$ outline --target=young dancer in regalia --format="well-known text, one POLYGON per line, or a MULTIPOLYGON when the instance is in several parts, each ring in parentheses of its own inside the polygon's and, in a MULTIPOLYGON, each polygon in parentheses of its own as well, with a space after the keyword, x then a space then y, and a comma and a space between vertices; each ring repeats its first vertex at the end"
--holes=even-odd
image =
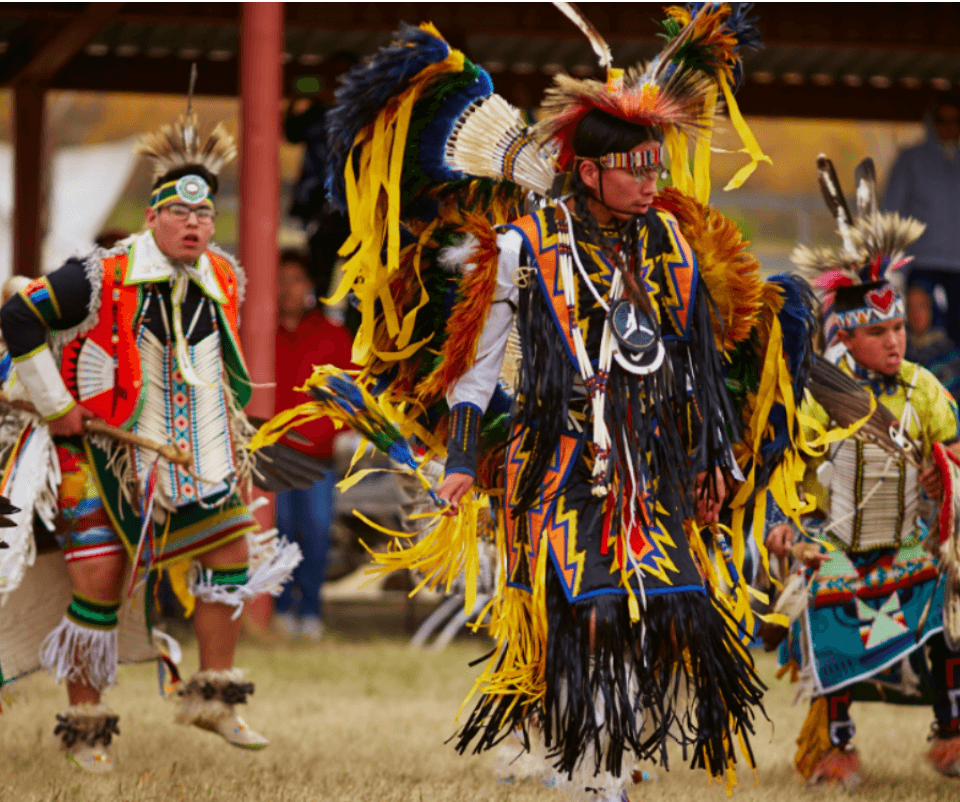
POLYGON ((480 699, 460 729, 457 746, 479 752, 507 740, 538 765, 543 779, 585 802, 624 799, 639 760, 666 761, 666 743, 674 736, 687 746, 694 765, 733 784, 737 751, 751 762, 749 739, 762 690, 738 624, 751 614, 734 566, 741 555, 744 503, 770 482, 791 485, 779 459, 793 445, 795 393, 801 391, 814 325, 805 289, 787 277, 765 284, 735 225, 707 206, 709 141, 718 97, 723 95, 755 161, 765 158, 736 113, 732 94, 740 73, 739 50, 759 40, 739 9, 711 5, 668 9, 666 52, 626 74, 610 67, 609 51, 593 30, 590 37, 608 69, 606 83, 558 76, 531 129, 492 88, 489 75, 444 42, 430 25, 402 29, 392 44, 347 74, 331 116, 331 198, 348 209, 353 233, 341 252, 348 257, 339 297, 352 289, 362 315, 353 360, 362 367, 357 384, 324 367, 307 383, 317 402, 283 414, 257 435, 265 444, 298 420, 329 412, 361 428, 394 457, 402 450, 393 422, 429 454, 445 457, 445 476, 437 491, 449 514, 438 513, 414 546, 377 556, 386 568, 417 568, 433 586, 448 587, 463 572, 467 612, 475 604, 477 519, 489 509, 499 561, 498 591, 486 610, 498 648, 475 686, 480 699), (739 595, 725 599, 705 541, 729 556, 724 572, 739 595), (498 380, 511 339, 520 358, 516 385, 498 380), (714 524, 724 499, 733 507, 732 545, 714 524), (658 191, 669 160, 674 187, 658 191), (699 141, 691 174, 687 141, 699 141), (765 368, 781 377, 759 386, 765 368), (768 429, 769 409, 782 413, 768 429))
MULTIPOLYGON (((82 769, 99 773, 114 768, 110 747, 119 719, 102 700, 103 693, 117 682, 118 610, 142 567, 150 592, 159 570, 195 559, 190 586, 200 653, 200 671, 179 686, 180 720, 214 731, 236 746, 257 749, 268 740, 246 725, 235 709, 254 689, 233 664, 243 600, 277 587, 295 553, 281 549, 267 565, 273 573, 248 571, 247 537, 257 524, 239 495, 241 481, 252 469, 243 449, 252 428, 241 413, 252 389, 238 340, 238 310, 243 298, 244 274, 234 259, 213 245, 219 168, 235 156, 233 141, 219 126, 201 147, 195 117, 189 115, 144 141, 141 149, 156 165, 145 230, 109 250, 97 249, 84 260, 74 259, 20 290, 0 309, 0 323, 16 374, 9 379, 47 425, 28 415, 17 433, 15 457, 6 463, 6 472, 26 475, 31 460, 46 459, 46 451, 23 448, 52 435, 49 471, 39 473, 53 498, 35 493, 36 510, 54 526, 74 595, 60 624, 43 640, 39 663, 66 683, 70 706, 57 717, 56 731, 69 758, 82 769), (89 435, 85 424, 94 418, 193 454, 191 465, 171 462, 149 449, 89 435)), ((33 505, 23 525, 32 541, 33 505)))
MULTIPOLYGON (((854 397, 859 384, 885 412, 889 434, 871 442, 857 437, 834 442, 822 457, 809 459, 804 487, 817 510, 807 522, 807 544, 801 545, 797 527, 790 522, 773 525, 765 537, 769 551, 784 558, 795 552, 808 565, 794 579, 787 595, 800 595, 792 616, 797 619, 781 654, 800 665, 800 680, 813 700, 799 740, 795 767, 811 783, 837 781, 850 790, 862 781, 851 708, 854 701, 879 699, 907 703, 932 702, 935 717, 928 756, 939 773, 960 778, 960 651, 953 650, 960 632, 944 623, 944 592, 957 578, 941 578, 950 549, 956 549, 953 522, 955 462, 943 446, 959 439, 957 403, 927 369, 905 360, 904 302, 887 275, 905 263, 904 249, 924 231, 917 221, 877 211, 873 201, 872 160, 866 160, 858 170, 857 199, 861 206, 857 222, 850 217, 829 161, 820 157, 821 177, 845 240, 842 250, 797 248, 794 257, 798 267, 821 270, 818 282, 829 291, 829 330, 842 344, 833 360, 853 382, 854 397), (930 535, 921 515, 924 495, 939 507, 939 527, 930 535)), ((834 414, 812 399, 801 409, 822 427, 837 413, 836 398, 824 401, 834 414)))

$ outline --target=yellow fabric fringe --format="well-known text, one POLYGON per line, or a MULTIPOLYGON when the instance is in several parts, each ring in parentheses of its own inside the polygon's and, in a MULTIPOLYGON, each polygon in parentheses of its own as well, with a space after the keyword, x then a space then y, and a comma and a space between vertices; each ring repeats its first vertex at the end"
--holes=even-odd
MULTIPOLYGON (((353 362, 365 365, 374 349, 377 300, 381 305, 383 317, 397 348, 388 355, 393 359, 404 359, 422 346, 423 342, 410 342, 414 318, 411 313, 401 319, 395 307, 389 286, 390 277, 398 270, 400 251, 400 180, 404 153, 413 107, 430 88, 433 80, 441 74, 462 72, 465 63, 463 53, 451 47, 446 58, 426 67, 413 77, 406 89, 392 100, 371 123, 358 133, 344 172, 351 234, 338 252, 348 258, 343 267, 343 280, 329 300, 333 304, 343 299, 351 288, 358 295, 361 320, 353 351, 353 362), (359 186, 356 178, 354 156, 359 147, 359 186)), ((442 40, 440 34, 431 23, 422 23, 420 28, 442 40)))
POLYGON ((464 609, 468 615, 472 613, 477 599, 477 580, 479 569, 478 545, 480 512, 489 505, 487 500, 472 492, 461 501, 456 516, 437 511, 413 517, 429 519, 432 523, 421 532, 415 533, 398 532, 375 523, 358 512, 353 513, 376 530, 395 538, 393 546, 386 552, 375 552, 365 546, 378 567, 368 569, 367 573, 377 576, 383 576, 397 570, 405 569, 421 573, 424 577, 410 593, 411 597, 425 587, 449 594, 453 583, 463 574, 465 578, 465 594, 464 609), (398 546, 400 540, 419 537, 419 541, 405 548, 398 546))
POLYGON ((797 771, 806 779, 810 777, 814 769, 822 757, 832 749, 829 732, 828 701, 826 697, 821 696, 813 700, 796 742, 798 747, 794 760, 797 771))
MULTIPOLYGON (((546 692, 546 651, 547 645, 546 566, 550 549, 544 541, 540 546, 535 570, 532 593, 506 585, 505 571, 499 572, 498 592, 477 620, 490 613, 489 632, 498 644, 493 654, 458 711, 458 718, 475 694, 509 697, 513 700, 505 714, 504 722, 518 703, 526 709, 543 698, 546 692)), ((506 554, 505 529, 500 525, 497 530, 497 553, 506 554)))

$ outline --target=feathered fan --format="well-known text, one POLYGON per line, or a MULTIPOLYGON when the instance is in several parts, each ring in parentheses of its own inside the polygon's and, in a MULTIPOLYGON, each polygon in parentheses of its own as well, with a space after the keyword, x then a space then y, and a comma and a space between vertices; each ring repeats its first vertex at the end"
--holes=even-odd
POLYGON ((815 399, 841 427, 846 428, 865 417, 874 405, 873 413, 856 435, 877 445, 895 456, 903 455, 910 463, 919 468, 921 461, 920 449, 905 431, 901 446, 894 434, 899 428, 899 421, 883 404, 872 404, 872 395, 854 379, 826 360, 816 357, 812 363, 808 388, 815 399))

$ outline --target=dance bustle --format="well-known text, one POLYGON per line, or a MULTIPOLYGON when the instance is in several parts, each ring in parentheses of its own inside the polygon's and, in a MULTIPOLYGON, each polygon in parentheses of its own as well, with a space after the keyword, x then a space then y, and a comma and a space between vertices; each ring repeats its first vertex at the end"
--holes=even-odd
POLYGON ((558 171, 554 163, 531 135, 522 120, 520 111, 508 103, 500 95, 493 94, 474 103, 457 121, 452 134, 446 144, 445 159, 450 167, 471 175, 499 180, 505 179, 542 195, 549 195, 558 171))

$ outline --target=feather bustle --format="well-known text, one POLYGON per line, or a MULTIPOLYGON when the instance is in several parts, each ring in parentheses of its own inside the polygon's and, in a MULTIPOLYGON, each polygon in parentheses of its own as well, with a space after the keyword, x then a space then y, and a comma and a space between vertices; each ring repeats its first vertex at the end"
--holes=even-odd
POLYGON ((474 362, 478 341, 496 288, 498 265, 498 251, 496 241, 496 233, 486 219, 477 215, 467 215, 465 228, 477 240, 471 255, 471 264, 476 266, 465 274, 458 285, 458 301, 454 306, 446 324, 446 338, 440 352, 441 359, 436 369, 419 382, 416 396, 426 406, 436 402, 474 362))

